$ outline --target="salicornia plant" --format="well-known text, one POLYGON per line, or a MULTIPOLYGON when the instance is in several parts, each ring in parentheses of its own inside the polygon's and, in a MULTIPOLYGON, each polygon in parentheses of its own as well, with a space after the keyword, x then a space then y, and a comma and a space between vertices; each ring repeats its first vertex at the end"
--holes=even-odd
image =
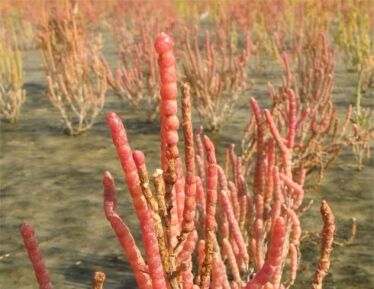
POLYGON ((183 62, 184 80, 191 84, 192 100, 194 106, 205 126, 212 131, 218 130, 228 118, 232 112, 240 95, 248 88, 247 69, 247 65, 250 55, 250 41, 248 35, 242 35, 244 38, 244 43, 239 44, 238 36, 235 30, 231 30, 228 24, 223 23, 222 25, 216 24, 217 32, 213 33, 206 30, 204 35, 200 35, 202 31, 198 28, 186 33, 183 55, 183 62))
MULTIPOLYGON (((162 33, 156 38, 155 48, 159 56, 158 61, 160 74, 161 146, 161 169, 157 169, 152 176, 153 183, 147 169, 145 156, 143 152, 132 149, 122 120, 113 112, 107 113, 107 120, 141 229, 145 259, 125 222, 118 214, 114 180, 109 172, 104 172, 104 211, 127 257, 135 276, 138 287, 142 289, 223 288, 253 289, 258 288, 284 288, 292 286, 296 278, 301 256, 299 248, 302 229, 299 220, 304 198, 304 179, 293 174, 292 151, 295 146, 295 111, 289 119, 287 135, 283 137, 277 128, 269 111, 260 109, 255 99, 250 99, 256 122, 257 142, 253 188, 249 190, 242 170, 240 157, 231 152, 226 171, 217 163, 214 143, 205 134, 201 140, 201 131, 196 137, 195 147, 191 115, 190 87, 186 82, 182 87, 182 123, 184 142, 184 163, 178 147, 179 140, 178 131, 180 123, 177 114, 177 81, 173 43, 170 37, 162 33), (270 130, 271 134, 265 134, 265 130, 270 130), (286 268, 289 274, 283 274, 286 268), (197 165, 203 169, 196 170, 197 165), (275 161, 280 159, 280 165, 275 161)), ((335 228, 334 216, 324 200, 321 207, 324 222, 321 255, 313 282, 313 288, 321 288, 323 279, 327 273, 335 228)), ((31 226, 24 223, 21 229, 23 239, 41 289, 53 288, 31 226)), ((96 273, 94 283, 102 285, 103 275, 96 273)))
MULTIPOLYGON (((335 58, 335 52, 328 43, 325 35, 321 34, 317 41, 311 42, 307 41, 300 44, 298 49, 294 49, 293 60, 287 50, 279 52, 283 75, 283 85, 276 89, 269 83, 269 92, 271 103, 271 113, 280 132, 295 129, 295 146, 293 150, 292 161, 295 170, 300 176, 316 170, 320 171, 319 180, 322 176, 323 172, 336 158, 344 147, 352 142, 348 130, 349 121, 353 109, 348 109, 345 119, 342 123, 338 118, 332 92, 334 78, 335 58), (289 127, 292 123, 293 128, 289 127)), ((253 115, 247 126, 242 142, 242 156, 248 169, 255 152, 256 134, 253 130, 254 122, 253 115)))
POLYGON ((0 35, 0 113, 8 122, 16 122, 19 117, 21 107, 25 100, 26 92, 23 88, 24 83, 23 72, 23 64, 22 55, 18 47, 18 38, 14 28, 13 20, 10 18, 1 20, 4 25, 0 35))
POLYGON ((345 61, 349 68, 356 72, 357 78, 356 85, 355 108, 351 118, 354 128, 354 139, 352 143, 353 152, 357 161, 358 168, 361 169, 365 157, 370 158, 370 144, 374 139, 374 128, 371 117, 371 112, 370 108, 362 108, 362 99, 365 93, 374 88, 374 62, 373 17, 373 6, 370 1, 351 1, 339 1, 337 12, 338 18, 338 23, 335 38, 337 45, 342 51, 344 55, 345 61))
POLYGON ((135 108, 145 113, 146 122, 152 122, 159 118, 159 107, 160 99, 158 87, 159 79, 157 60, 157 56, 153 47, 153 35, 160 31, 171 30, 174 25, 175 18, 164 12, 166 8, 151 2, 146 1, 133 9, 133 13, 129 13, 125 16, 119 12, 113 24, 113 31, 117 46, 117 51, 119 58, 119 63, 113 78, 109 83, 114 91, 126 105, 128 103, 135 108), (152 13, 156 15, 153 17, 148 17, 152 13))
POLYGON ((109 70, 105 61, 100 52, 101 45, 99 41, 95 41, 91 39, 80 17, 78 4, 73 4, 65 3, 64 7, 50 7, 45 10, 40 21, 39 47, 43 64, 47 77, 49 91, 48 92, 48 97, 51 102, 59 111, 66 126, 68 135, 77 135, 89 129, 94 123, 95 119, 103 108, 105 100, 105 93, 107 89, 107 77, 109 70))

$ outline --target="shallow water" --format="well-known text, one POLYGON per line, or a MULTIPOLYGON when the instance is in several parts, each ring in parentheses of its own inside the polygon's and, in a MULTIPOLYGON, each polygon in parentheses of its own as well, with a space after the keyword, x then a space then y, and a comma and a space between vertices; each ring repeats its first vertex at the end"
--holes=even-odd
MULTIPOLYGON (((58 112, 49 103, 45 96, 46 86, 37 51, 28 51, 25 57, 27 100, 22 110, 22 115, 18 124, 1 123, 0 190, 1 203, 0 218, 0 289, 38 288, 19 233, 20 224, 25 221, 34 224, 55 288, 89 288, 93 271, 102 270, 107 274, 106 288, 136 288, 129 265, 103 213, 101 179, 105 170, 109 170, 115 178, 117 186, 119 212, 130 226, 136 239, 140 238, 134 211, 123 180, 119 163, 104 119, 105 111, 117 111, 124 120, 132 147, 144 151, 148 160, 147 164, 151 171, 159 166, 159 124, 145 124, 141 112, 135 112, 121 105, 117 99, 109 93, 105 108, 98 118, 92 130, 78 137, 68 137, 63 134, 58 112)), ((337 217, 337 239, 341 241, 349 237, 350 217, 357 217, 358 231, 354 244, 334 248, 330 273, 326 279, 325 288, 374 288, 374 241, 374 192, 370 183, 374 176, 373 161, 367 163, 365 168, 359 172, 351 167, 355 160, 350 151, 346 151, 343 155, 326 173, 320 188, 314 193, 306 196, 307 200, 314 199, 316 204, 303 217, 304 229, 317 233, 321 227, 321 221, 318 213, 320 200, 325 199, 329 202, 337 217)), ((211 136, 216 144, 218 153, 223 151, 228 143, 235 142, 239 147, 241 134, 246 122, 249 110, 246 96, 241 99, 237 110, 221 132, 211 136)), ((298 281, 294 288, 310 287, 310 276, 314 269, 319 246, 311 241, 302 244, 303 259, 298 281)), ((339 106, 344 106, 353 101, 353 76, 340 69, 337 73, 337 80, 334 92, 339 106)), ((275 72, 267 75, 253 75, 256 83, 250 94, 262 99, 267 97, 266 82, 276 78, 275 72)), ((113 47, 108 47, 108 55, 113 65, 113 47)))

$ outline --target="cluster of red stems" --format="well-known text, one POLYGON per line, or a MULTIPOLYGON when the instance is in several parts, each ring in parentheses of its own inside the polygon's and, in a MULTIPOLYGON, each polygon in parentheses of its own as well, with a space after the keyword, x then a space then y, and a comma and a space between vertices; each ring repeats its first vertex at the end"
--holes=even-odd
POLYGON ((199 24, 192 28, 186 21, 176 19, 174 15, 164 15, 165 7, 161 8, 163 18, 155 17, 148 19, 148 14, 161 9, 149 3, 149 7, 146 5, 140 8, 133 7, 136 12, 125 17, 120 13, 121 17, 117 17, 113 24, 113 32, 117 43, 119 58, 119 64, 114 77, 109 77, 109 83, 116 94, 136 107, 140 107, 146 114, 147 121, 154 121, 159 114, 159 104, 160 100, 157 88, 159 77, 157 71, 157 56, 153 49, 152 40, 149 35, 153 35, 158 31, 166 30, 173 31, 175 35, 183 35, 178 42, 183 50, 179 51, 183 64, 183 80, 190 83, 192 92, 192 101, 205 127, 213 131, 218 130, 231 114, 240 95, 247 88, 247 74, 251 43, 249 33, 245 33, 245 45, 239 46, 237 42, 240 37, 230 38, 233 33, 230 25, 226 20, 215 24, 217 32, 202 29, 199 24), (204 34, 204 47, 199 47, 202 34, 204 34))
MULTIPOLYGON (((283 86, 277 92, 270 86, 271 112, 275 122, 281 124, 287 119, 287 92, 292 90, 296 98, 298 114, 304 115, 297 127, 295 152, 294 156, 295 166, 308 172, 318 167, 321 177, 323 171, 338 155, 344 146, 351 145, 360 169, 364 157, 370 153, 370 143, 374 138, 374 132, 369 109, 361 109, 361 88, 372 86, 374 75, 374 63, 367 54, 371 54, 370 34, 362 38, 365 53, 359 49, 354 55, 365 60, 365 76, 359 78, 355 112, 349 108, 344 123, 339 124, 332 93, 336 54, 326 40, 332 34, 336 38, 346 38, 352 36, 344 25, 352 25, 352 31, 365 34, 365 27, 373 21, 369 0, 351 2, 339 0, 311 1, 255 1, 251 0, 215 2, 211 0, 191 2, 179 1, 140 1, 136 2, 121 0, 103 2, 66 0, 59 3, 42 0, 36 0, 40 5, 23 4, 22 17, 34 23, 43 64, 47 75, 49 100, 59 110, 69 135, 77 135, 92 127, 104 105, 107 86, 125 102, 145 112, 147 123, 159 118, 160 97, 158 91, 159 76, 157 70, 157 57, 151 37, 160 31, 170 31, 178 44, 177 52, 182 81, 189 82, 191 89, 191 101, 205 128, 214 131, 219 130, 232 113, 239 98, 250 86, 248 74, 251 62, 255 64, 256 73, 265 61, 279 60, 284 72, 283 86), (116 70, 112 73, 100 51, 102 43, 94 38, 100 38, 98 23, 107 23, 111 23, 113 33, 117 46, 118 62, 116 70), (349 17, 340 17, 337 29, 332 24, 335 16, 346 16, 351 7, 363 12, 367 6, 369 12, 363 16, 362 24, 356 29, 349 17)), ((24 100, 22 66, 17 64, 22 59, 16 52, 14 64, 2 73, 5 77, 0 86, 11 88, 0 100, 0 113, 15 121, 24 100)), ((243 137, 242 156, 247 170, 255 149, 254 117, 253 116, 243 137)), ((25 22, 19 20, 14 36, 23 35, 25 22)), ((8 18, 11 13, 12 3, 6 3, 3 9, 8 18)), ((336 44, 343 43, 335 39, 336 44)))
MULTIPOLYGON (((292 50, 288 49, 282 50, 281 40, 277 37, 276 43, 283 71, 283 85, 276 90, 270 82, 268 88, 271 104, 270 113, 281 134, 287 134, 287 131, 294 130, 292 161, 294 174, 301 177, 317 169, 319 170, 319 181, 322 177, 323 171, 334 161, 344 147, 352 143, 355 138, 356 133, 348 131, 352 110, 351 105, 347 110, 345 118, 340 122, 333 102, 332 91, 334 79, 333 75, 335 64, 335 52, 327 42, 326 35, 321 34, 318 41, 311 48, 302 48, 303 44, 299 43, 297 48, 292 50), (290 52, 294 55, 295 63, 291 62, 290 52)), ((254 129, 256 125, 256 115, 253 113, 246 127, 242 141, 242 156, 244 161, 246 174, 249 174, 252 168, 253 160, 256 151, 257 133, 254 129)), ((271 128, 264 132, 270 134, 271 128)))
POLYGON ((55 9, 44 10, 40 22, 39 45, 43 66, 46 72, 49 91, 48 92, 48 97, 51 102, 60 112, 66 126, 68 135, 77 135, 89 129, 94 123, 95 119, 102 109, 105 102, 105 95, 107 88, 107 75, 109 70, 105 61, 100 52, 100 43, 94 43, 89 34, 83 27, 82 20, 77 16, 78 10, 77 2, 75 5, 66 5, 62 8, 57 6, 55 9))
POLYGON ((159 76, 157 66, 157 56, 153 48, 152 31, 161 31, 163 27, 157 18, 145 19, 149 15, 142 13, 134 13, 131 18, 128 25, 122 24, 123 19, 115 21, 113 25, 113 30, 117 45, 119 60, 119 64, 115 72, 113 79, 109 79, 109 83, 116 94, 125 102, 129 101, 132 105, 145 112, 147 122, 153 122, 159 115, 159 103, 160 99, 158 90, 159 76))
POLYGON ((204 45, 203 49, 199 49, 199 29, 195 29, 185 35, 185 40, 183 56, 183 64, 184 80, 191 84, 193 104, 197 111, 205 127, 212 131, 217 131, 230 116, 240 95, 248 88, 247 70, 250 57, 250 49, 251 43, 249 34, 242 35, 245 42, 244 47, 237 48, 236 39, 230 39, 230 29, 224 25, 217 26, 217 33, 205 31, 204 45))
MULTIPOLYGON (((145 254, 144 258, 127 225, 117 212, 114 180, 109 172, 105 172, 103 180, 104 190, 104 211, 125 253, 134 273, 139 289, 241 288, 252 289, 288 288, 294 283, 300 261, 300 237, 302 232, 299 219, 304 210, 303 206, 305 174, 294 174, 292 161, 296 144, 297 127, 304 115, 298 115, 294 93, 287 92, 288 115, 286 119, 287 131, 284 136, 270 111, 261 109, 253 97, 250 102, 255 120, 256 144, 252 190, 248 188, 243 169, 242 158, 236 155, 233 149, 228 149, 226 161, 223 168, 217 163, 214 144, 200 129, 194 137, 191 116, 190 86, 186 83, 182 85, 182 125, 184 141, 184 167, 178 147, 178 131, 180 124, 177 114, 177 80, 172 38, 161 32, 157 37, 154 44, 158 57, 160 85, 161 141, 161 169, 157 169, 153 175, 153 186, 151 186, 143 152, 132 149, 128 140, 125 128, 120 118, 113 112, 107 114, 107 120, 128 188, 140 225, 145 254), (287 269, 289 277, 282 273, 287 269)), ((311 287, 320 288, 329 268, 335 225, 334 216, 327 203, 323 200, 321 210, 324 224, 322 232, 321 254, 311 287)), ((25 223, 20 230, 41 289, 53 288, 32 227, 25 223)), ((102 288, 105 277, 102 272, 94 275, 93 288, 102 288)))

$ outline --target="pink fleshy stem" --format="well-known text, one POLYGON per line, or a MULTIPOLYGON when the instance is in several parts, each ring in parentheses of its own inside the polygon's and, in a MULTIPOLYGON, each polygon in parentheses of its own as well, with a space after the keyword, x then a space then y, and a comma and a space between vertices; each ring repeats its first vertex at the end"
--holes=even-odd
MULTIPOLYGON (((282 263, 275 269, 275 270, 271 278, 271 282, 274 286, 274 288, 282 288, 282 285, 281 282, 283 270, 282 263)), ((283 288, 284 289, 284 286, 283 288)))
POLYGON ((222 207, 229 222, 234 237, 239 249, 240 254, 244 260, 244 261, 247 265, 249 258, 245 242, 239 226, 238 222, 235 217, 232 207, 226 192, 225 191, 221 191, 220 198, 220 202, 221 200, 222 207))
MULTIPOLYGON (((235 174, 236 172, 235 179, 236 183, 238 187, 239 188, 240 186, 240 177, 242 177, 242 160, 241 156, 237 156, 239 157, 236 157, 235 168, 235 174)), ((239 189, 238 189, 238 192, 241 193, 239 189)))
POLYGON ((116 212, 116 196, 114 180, 109 172, 105 172, 103 180, 104 190, 104 208, 106 217, 110 223, 128 259, 134 273, 138 286, 145 289, 152 288, 150 279, 147 271, 145 262, 142 256, 128 227, 119 216, 116 212))
POLYGON ((256 259, 256 254, 257 250, 256 245, 257 247, 256 241, 254 237, 253 236, 250 240, 251 255, 254 259, 255 262, 257 262, 256 259))
POLYGON ((214 251, 215 237, 216 219, 215 221, 217 198, 217 189, 218 175, 216 158, 214 145, 208 137, 204 135, 204 143, 206 154, 206 204, 205 227, 205 256, 203 264, 201 269, 200 276, 200 281, 199 286, 202 288, 209 287, 209 277, 211 273, 212 269, 213 255, 214 251))
POLYGON ((204 146, 201 138, 203 134, 204 130, 202 126, 200 126, 197 130, 197 132, 195 138, 196 145, 197 149, 196 159, 198 167, 199 175, 204 183, 206 178, 205 173, 205 167, 204 158, 205 160, 204 146))
MULTIPOLYGON (((176 80, 177 80, 175 64, 175 58, 173 48, 174 43, 170 37, 164 33, 161 33, 156 37, 154 46, 156 51, 159 56, 158 60, 161 86, 160 91, 161 98, 160 103, 161 122, 162 162, 162 170, 167 171, 170 166, 171 173, 175 173, 175 160, 178 156, 178 150, 177 146, 178 140, 178 133, 179 123, 177 115, 177 103, 176 99, 177 95, 177 85, 176 80)), ((165 180, 166 186, 167 188, 167 180, 165 180)))
POLYGON ((264 289, 274 289, 275 288, 272 283, 268 282, 267 282, 263 288, 264 289))
POLYGON ((281 216, 281 210, 282 206, 284 203, 284 199, 281 187, 279 174, 278 167, 275 166, 273 169, 274 189, 274 200, 272 205, 271 214, 271 223, 274 223, 277 218, 281 216))
POLYGON ((147 261, 152 282, 153 289, 161 289, 165 288, 166 284, 160 256, 156 234, 150 210, 148 208, 147 202, 140 186, 140 182, 135 162, 134 161, 131 148, 128 142, 126 131, 120 118, 114 113, 107 113, 107 121, 112 134, 112 138, 118 154, 125 176, 126 181, 136 212, 142 231, 142 237, 147 258, 147 261))
POLYGON ((293 190, 293 208, 297 209, 298 208, 299 208, 302 203, 304 196, 304 191, 303 187, 299 184, 293 181, 292 179, 285 175, 281 173, 279 173, 280 178, 281 178, 289 189, 293 190))
POLYGON ((280 216, 275 222, 272 229, 270 245, 269 246, 267 259, 262 267, 256 274, 254 278, 247 283, 245 289, 258 289, 267 283, 275 271, 277 267, 281 264, 282 260, 283 244, 285 239, 286 233, 286 225, 284 219, 280 216))
POLYGON ((306 174, 307 174, 307 170, 304 168, 300 168, 296 177, 296 182, 302 187, 304 187, 306 174))
POLYGON ((222 289, 223 281, 223 274, 222 269, 220 265, 220 260, 217 253, 215 253, 213 257, 212 274, 212 287, 218 289, 222 289))
POLYGON ((254 238, 256 245, 255 257, 256 263, 256 271, 260 270, 264 263, 264 230, 263 219, 257 219, 254 225, 254 238))
POLYGON ((303 110, 301 114, 301 116, 296 125, 295 130, 297 131, 301 126, 302 128, 302 126, 307 118, 310 114, 311 112, 310 108, 306 108, 308 109, 303 110))
POLYGON ((205 216, 206 206, 206 198, 204 189, 203 184, 203 182, 200 177, 196 177, 196 199, 197 203, 201 208, 203 217, 205 216))
POLYGON ((282 163, 287 176, 292 178, 292 166, 291 168, 292 162, 292 157, 291 153, 285 143, 284 139, 280 134, 269 111, 265 109, 264 112, 267 121, 271 132, 279 147, 282 153, 282 163))
POLYGON ((239 261, 241 257, 240 254, 238 246, 236 241, 232 233, 228 238, 229 238, 230 243, 237 260, 239 265, 239 261))
POLYGON ((242 195, 240 198, 240 217, 238 221, 239 221, 239 225, 240 229, 244 231, 247 219, 248 205, 248 196, 246 195, 242 195))
POLYGON ((197 154, 203 159, 205 159, 204 146, 201 137, 202 137, 204 133, 204 129, 203 126, 199 126, 197 130, 196 131, 196 137, 195 139, 197 147, 197 154))
POLYGON ((255 198, 255 203, 256 215, 256 219, 260 219, 263 220, 264 216, 264 199, 262 195, 257 195, 255 198))
POLYGON ((290 281, 290 285, 293 285, 296 279, 298 264, 298 251, 296 247, 293 243, 290 243, 289 249, 290 259, 290 276, 291 274, 290 281))
POLYGON ((201 239, 199 240, 198 241, 196 250, 197 252, 198 272, 197 280, 196 280, 199 284, 200 282, 200 277, 204 261, 206 255, 205 252, 205 240, 201 239))
POLYGON ((293 209, 286 209, 287 215, 289 216, 292 226, 292 231, 291 242, 295 244, 295 246, 298 246, 300 243, 300 239, 302 232, 299 219, 296 213, 293 209))
POLYGON ((197 172, 198 175, 204 182, 206 177, 205 174, 205 165, 203 159, 199 156, 201 155, 196 155, 197 172))
POLYGON ((221 190, 228 191, 228 182, 224 171, 222 167, 221 166, 217 166, 218 168, 218 173, 219 185, 219 189, 221 190))
POLYGON ((265 176, 264 167, 264 132, 263 125, 264 121, 261 112, 260 108, 257 103, 257 102, 254 98, 250 98, 250 102, 253 113, 255 117, 257 130, 256 141, 257 150, 256 151, 256 165, 255 170, 253 190, 255 195, 263 195, 264 193, 265 176))
POLYGON ((238 175, 239 175, 236 169, 237 169, 236 165, 237 156, 235 153, 235 146, 234 144, 230 144, 227 150, 228 150, 228 154, 230 163, 231 164, 232 172, 232 177, 236 186, 238 186, 238 175))
POLYGON ((51 282, 48 271, 44 262, 42 254, 35 236, 35 232, 33 228, 30 224, 24 223, 21 227, 21 234, 23 238, 25 248, 28 254, 28 256, 32 264, 37 281, 40 289, 52 289, 54 288, 51 282))
POLYGON ((267 153, 266 154, 267 160, 268 166, 267 164, 266 178, 266 182, 264 198, 264 205, 266 210, 269 211, 271 201, 273 197, 274 184, 273 171, 274 166, 275 162, 275 147, 274 142, 271 138, 268 143, 267 153))
POLYGON ((172 39, 164 33, 160 33, 156 38, 154 44, 155 49, 158 55, 158 60, 160 79, 160 94, 161 98, 160 102, 161 124, 161 161, 163 172, 163 176, 165 184, 165 197, 168 215, 170 223, 168 234, 171 246, 174 247, 177 243, 177 236, 179 232, 179 225, 177 211, 177 207, 175 195, 175 185, 177 181, 177 160, 179 156, 178 145, 179 138, 178 134, 179 122, 177 115, 177 79, 173 46, 174 44, 172 39))
POLYGON ((284 85, 289 88, 292 80, 292 73, 290 68, 289 59, 288 53, 285 51, 281 54, 280 59, 283 66, 284 71, 286 74, 286 81, 284 85))
POLYGON ((296 134, 296 125, 297 125, 296 121, 297 109, 295 93, 290 89, 289 88, 286 92, 288 100, 288 124, 287 145, 290 150, 291 149, 293 148, 296 134))
POLYGON ((182 89, 182 103, 183 129, 184 139, 185 157, 186 169, 185 192, 185 197, 182 226, 182 233, 188 233, 193 231, 195 226, 194 224, 196 205, 196 191, 195 160, 194 140, 192 123, 191 114, 191 108, 190 89, 189 85, 185 83, 182 89))
POLYGON ((189 233, 186 240, 183 244, 183 246, 181 250, 178 254, 176 259, 177 265, 178 265, 184 262, 187 262, 191 256, 194 251, 198 240, 198 236, 196 230, 193 230, 193 231, 189 233))
MULTIPOLYGON (((111 112, 106 115, 107 122, 111 132, 113 142, 117 151, 118 156, 123 170, 125 175, 126 181, 129 187, 129 191, 133 198, 138 198, 144 195, 140 187, 139 182, 136 165, 133 159, 132 151, 128 141, 126 131, 124 126, 121 120, 115 112, 111 112)), ((144 205, 146 206, 146 202, 144 205)))
POLYGON ((222 259, 220 259, 219 262, 220 270, 222 273, 223 280, 223 284, 222 285, 223 289, 231 289, 230 286, 229 279, 228 281, 228 276, 225 265, 222 259))
POLYGON ((239 270, 239 269, 235 256, 230 243, 225 237, 222 242, 223 248, 224 251, 227 256, 228 260, 228 263, 230 267, 232 275, 235 281, 235 283, 236 281, 239 285, 241 281, 239 270))
MULTIPOLYGON (((213 257, 215 258, 214 262, 217 263, 212 265, 216 265, 216 272, 214 272, 215 270, 213 267, 213 281, 215 275, 219 275, 219 278, 215 278, 220 280, 218 286, 220 286, 221 284, 222 289, 231 289, 230 286, 230 284, 228 280, 228 275, 223 261, 219 253, 218 253, 213 257)), ((217 287, 213 287, 216 288, 218 288, 217 287)))
POLYGON ((233 182, 229 181, 228 183, 228 187, 230 192, 231 201, 235 216, 236 219, 239 219, 240 215, 240 205, 238 197, 238 192, 237 188, 233 182))
POLYGON ((220 215, 218 221, 219 219, 219 233, 221 238, 229 238, 230 232, 230 228, 229 223, 225 214, 221 214, 223 215, 220 215))
POLYGON ((238 189, 237 187, 238 196, 241 197, 247 195, 248 195, 248 190, 247 183, 244 176, 242 175, 240 175, 238 179, 239 179, 238 182, 238 189))

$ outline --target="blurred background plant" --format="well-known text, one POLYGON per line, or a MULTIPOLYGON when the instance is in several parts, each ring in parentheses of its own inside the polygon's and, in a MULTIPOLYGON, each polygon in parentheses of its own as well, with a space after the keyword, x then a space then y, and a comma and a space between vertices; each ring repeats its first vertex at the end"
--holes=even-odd
POLYGON ((370 158, 370 144, 374 139, 374 128, 371 117, 372 113, 370 107, 362 108, 363 97, 367 96, 370 98, 374 98, 374 33, 373 29, 374 25, 374 6, 370 0, 363 0, 359 1, 353 0, 348 1, 338 1, 337 15, 338 19, 338 24, 335 33, 335 40, 338 47, 342 51, 347 68, 356 72, 356 82, 355 107, 351 120, 354 127, 354 140, 352 144, 352 149, 357 161, 358 169, 361 169, 365 158, 370 158))
POLYGON ((183 48, 182 59, 184 75, 182 79, 190 84, 193 104, 202 122, 210 131, 218 131, 231 114, 240 95, 247 91, 250 86, 250 83, 247 77, 247 65, 250 58, 250 52, 251 42, 248 34, 239 35, 237 30, 225 21, 221 21, 213 25, 217 28, 214 30, 205 30, 198 26, 186 30, 183 48))
MULTIPOLYGON (((279 38, 275 40, 276 50, 282 69, 282 86, 276 89, 269 83, 268 87, 271 105, 271 113, 279 131, 284 133, 291 128, 287 125, 290 117, 297 117, 297 121, 294 123, 296 136, 295 140, 296 144, 292 151, 292 158, 295 175, 309 174, 314 171, 318 171, 318 177, 314 182, 319 183, 322 178, 324 170, 333 162, 344 148, 353 141, 349 133, 349 120, 352 114, 352 109, 348 109, 344 120, 339 120, 336 107, 333 101, 332 91, 333 87, 335 63, 335 52, 327 40, 325 34, 320 34, 314 41, 310 41, 306 38, 300 38, 300 41, 295 43, 296 47, 292 47, 288 51, 279 38)), ((255 123, 254 115, 252 115, 245 130, 242 140, 242 155, 245 166, 249 170, 256 151, 254 144, 257 138, 256 132, 253 128, 255 123)))
MULTIPOLYGON (((12 19, 12 25, 13 33, 17 34, 18 41, 17 45, 19 50, 30 50, 36 48, 37 44, 37 32, 36 25, 39 13, 37 7, 41 7, 45 0, 37 0, 33 1, 13 1, 2 1, 0 4, 0 15, 5 19, 12 19)), ((8 25, 3 25, 4 30, 8 25)))
POLYGON ((22 105, 26 98, 26 92, 23 87, 24 83, 23 70, 23 63, 22 54, 18 46, 18 36, 15 31, 14 22, 12 18, 2 19, 2 27, 0 31, 0 107, 0 113, 8 122, 16 122, 19 117, 22 105))
POLYGON ((108 82, 114 91, 120 98, 123 103, 128 103, 135 108, 145 112, 145 117, 147 122, 152 122, 159 117, 159 104, 160 100, 158 87, 159 79, 157 68, 157 56, 154 50, 152 37, 160 31, 170 31, 175 29, 177 18, 170 13, 165 13, 161 11, 171 11, 171 7, 166 3, 160 5, 155 2, 143 1, 133 6, 132 13, 126 13, 125 17, 119 8, 112 25, 112 29, 116 42, 118 58, 118 65, 113 79, 108 82), (151 13, 155 17, 148 17, 151 13))
POLYGON ((371 155, 370 152, 372 143, 374 139, 374 129, 372 117, 372 111, 368 108, 364 108, 356 107, 356 109, 351 120, 354 130, 352 145, 352 150, 355 156, 357 164, 357 167, 360 171, 363 167, 363 163, 365 159, 370 159, 371 155))
POLYGON ((96 39, 92 39, 85 27, 80 14, 78 3, 72 4, 67 1, 63 7, 51 6, 53 7, 46 7, 40 20, 39 47, 41 54, 42 61, 46 74, 49 88, 48 97, 51 102, 60 112, 69 135, 77 135, 89 129, 94 123, 95 119, 103 108, 105 100, 105 93, 107 89, 107 79, 110 75, 110 71, 100 51, 102 46, 100 35, 96 35, 96 39))

